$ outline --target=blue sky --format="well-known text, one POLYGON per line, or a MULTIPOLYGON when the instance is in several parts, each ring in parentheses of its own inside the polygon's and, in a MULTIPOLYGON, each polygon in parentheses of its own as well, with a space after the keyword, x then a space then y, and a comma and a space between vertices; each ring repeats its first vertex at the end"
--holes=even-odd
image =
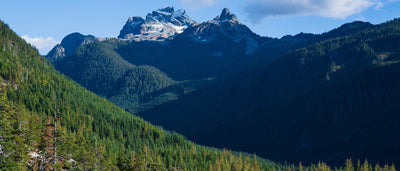
POLYGON ((400 0, 278 0, 170 0, 148 1, 126 0, 37 0, 9 0, 1 2, 0 19, 6 23, 18 34, 37 47, 41 54, 45 54, 66 35, 73 32, 79 32, 83 34, 91 34, 98 37, 117 37, 128 17, 133 16, 145 17, 148 12, 167 6, 172 6, 176 9, 185 9, 188 15, 199 23, 212 19, 220 13, 224 7, 229 8, 231 12, 236 14, 241 22, 260 35, 280 38, 285 35, 303 32, 314 33, 322 33, 340 26, 345 23, 357 20, 367 21, 376 24, 400 17, 400 0))

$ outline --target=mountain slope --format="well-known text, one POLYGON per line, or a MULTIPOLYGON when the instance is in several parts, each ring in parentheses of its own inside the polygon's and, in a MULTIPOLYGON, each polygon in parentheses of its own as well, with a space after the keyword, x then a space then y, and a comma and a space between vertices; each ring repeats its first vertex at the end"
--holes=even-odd
POLYGON ((283 168, 295 166, 281 166, 255 157, 251 158, 247 155, 235 155, 228 151, 222 151, 197 145, 187 140, 183 136, 165 131, 161 128, 148 123, 88 91, 70 79, 60 74, 51 66, 49 61, 40 56, 38 52, 19 37, 5 24, 0 21, 0 57, 0 73, 2 86, 0 90, 0 120, 1 124, 0 149, 0 170, 11 170, 61 169, 86 170, 147 170, 204 170, 217 169, 232 170, 252 168, 257 170, 271 168, 283 168), (55 106, 57 106, 58 115, 61 119, 57 121, 57 134, 54 140, 54 129, 53 118, 55 110, 55 106), (57 157, 54 164, 52 154, 53 144, 57 144, 57 157))
MULTIPOLYGON (((269 60, 266 64, 233 74, 229 77, 218 79, 211 85, 203 89, 184 96, 179 100, 165 104, 140 114, 146 119, 170 129, 175 130, 201 143, 254 152, 258 152, 261 156, 281 161, 304 162, 315 162, 321 160, 335 164, 342 163, 348 155, 354 158, 366 158, 370 161, 383 162, 398 162, 400 152, 397 140, 399 117, 399 92, 396 87, 400 86, 398 79, 399 71, 400 19, 374 26, 367 24, 367 28, 357 32, 353 32, 345 36, 321 41, 310 46, 293 51, 282 57, 269 60)), ((266 52, 258 54, 269 54, 266 52)))
POLYGON ((108 48, 106 44, 100 43, 93 43, 81 47, 77 50, 75 54, 66 58, 55 63, 55 67, 60 69, 59 70, 90 90, 102 96, 107 96, 107 93, 113 90, 113 88, 119 79, 128 71, 136 67, 126 62, 116 53, 112 49, 108 48))
POLYGON ((297 34, 293 36, 291 35, 283 36, 282 38, 269 41, 261 45, 254 54, 252 54, 253 61, 252 65, 256 65, 261 63, 264 64, 267 60, 265 60, 265 56, 269 56, 270 59, 284 55, 288 52, 296 49, 305 47, 317 42, 336 38, 353 34, 373 27, 374 25, 368 22, 355 21, 355 22, 348 23, 344 24, 339 27, 332 30, 328 32, 320 34, 302 33, 297 34))
MULTIPOLYGON (((141 102, 143 98, 149 98, 147 95, 170 86, 178 83, 170 78, 161 71, 154 67, 144 65, 136 66, 124 60, 114 49, 115 42, 120 42, 117 40, 108 40, 106 41, 93 43, 79 47, 74 54, 54 63, 55 67, 62 73, 67 75, 79 83, 83 86, 99 95, 111 100, 118 105, 123 107, 133 113, 149 108, 156 104, 150 103, 143 103, 141 102)), ((163 94, 156 96, 152 96, 151 99, 159 99, 157 103, 161 103, 176 99, 177 94, 172 93, 171 96, 163 96, 163 94)))

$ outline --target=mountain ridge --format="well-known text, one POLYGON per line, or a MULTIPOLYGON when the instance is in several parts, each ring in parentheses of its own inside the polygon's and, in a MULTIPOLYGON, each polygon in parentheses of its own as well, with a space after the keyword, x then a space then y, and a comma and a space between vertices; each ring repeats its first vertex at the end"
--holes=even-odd
POLYGON ((243 42, 246 50, 245 54, 250 54, 254 52, 262 43, 271 39, 267 37, 262 37, 258 35, 253 32, 246 26, 240 23, 235 14, 233 14, 225 7, 220 14, 212 20, 211 20, 194 25, 186 30, 181 34, 177 36, 178 41, 184 39, 191 39, 203 42, 209 42, 217 46, 223 46, 220 48, 230 48, 228 47, 223 47, 224 44, 227 44, 226 41, 230 41, 234 43, 243 42))
MULTIPOLYGON (((238 21, 235 15, 230 13, 228 9, 224 9, 219 16, 215 17, 214 22, 219 21, 213 28, 222 30, 223 34, 218 34, 222 41, 226 41, 230 43, 204 42, 188 39, 188 41, 179 42, 184 36, 179 35, 171 40, 165 41, 127 41, 123 39, 106 39, 81 45, 75 53, 61 60, 54 62, 56 68, 61 72, 69 76, 82 85, 101 96, 109 99, 133 113, 139 112, 147 106, 154 106, 154 104, 147 104, 147 102, 154 102, 158 105, 178 98, 185 93, 192 91, 199 86, 198 81, 203 82, 209 82, 208 79, 214 77, 238 67, 243 59, 237 57, 238 54, 245 55, 247 47, 246 40, 263 42, 263 39, 238 21), (150 77, 152 81, 140 81, 135 91, 127 87, 119 86, 120 80, 138 80, 134 77, 141 77, 140 73, 150 77), (130 78, 123 78, 124 74, 133 69, 125 69, 144 65, 152 68, 151 70, 145 69, 135 75, 130 74, 130 78), (232 32, 245 33, 238 38, 233 39, 224 33, 228 30, 230 26, 240 27, 232 32), (141 92, 145 88, 155 87, 151 84, 163 86, 156 89, 151 89, 151 91, 141 92), (170 91, 152 96, 162 89, 170 91), (118 65, 110 64, 110 61, 116 60, 120 61, 118 65), (118 66, 123 63, 133 66, 129 67, 118 66), (219 67, 218 64, 226 63, 224 67, 219 67), (131 106, 141 106, 139 110, 131 106), (228 23, 227 27, 219 24, 228 23), (141 103, 141 99, 146 99, 146 102, 141 103), (195 55, 189 55, 194 52, 199 53, 195 55), (158 78, 150 76, 155 74, 158 78), (123 94, 123 92, 131 92, 127 94, 123 94), (123 101, 125 98, 129 103, 123 101), (109 64, 104 66, 105 62, 109 64), (234 50, 230 49, 235 46, 234 50), (151 94, 152 98, 148 98, 151 94), (252 38, 245 38, 248 36, 252 38)), ((174 8, 164 8, 161 12, 174 13, 174 8)), ((135 21, 134 17, 128 20, 135 21)), ((141 80, 147 80, 143 76, 141 80)), ((147 17, 154 18, 154 15, 147 17)))

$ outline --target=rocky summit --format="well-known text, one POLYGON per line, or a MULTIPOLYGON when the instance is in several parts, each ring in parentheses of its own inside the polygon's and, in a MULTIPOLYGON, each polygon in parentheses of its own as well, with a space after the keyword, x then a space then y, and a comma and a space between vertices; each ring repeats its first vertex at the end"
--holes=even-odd
POLYGON ((242 43, 246 50, 246 54, 250 54, 254 52, 259 46, 261 44, 270 38, 264 38, 258 35, 253 32, 245 25, 240 23, 236 15, 231 13, 228 8, 224 8, 220 14, 212 20, 195 25, 187 29, 183 34, 179 35, 180 40, 185 39, 191 39, 196 41, 207 42, 215 45, 220 47, 229 49, 231 48, 228 42, 237 43, 242 43), (228 47, 222 47, 226 45, 228 47))
POLYGON ((62 40, 61 44, 56 45, 47 55, 46 57, 52 63, 61 59, 65 57, 73 54, 73 53, 79 46, 87 44, 101 40, 91 35, 83 35, 79 33, 72 33, 68 35, 62 40))
POLYGON ((140 41, 141 40, 164 40, 172 37, 177 34, 181 33, 187 28, 192 25, 197 23, 185 14, 187 13, 182 9, 175 11, 173 7, 165 7, 147 14, 146 19, 137 16, 135 17, 130 17, 120 32, 118 38, 134 40, 140 41))
POLYGON ((235 14, 230 13, 230 12, 228 8, 224 8, 220 15, 216 17, 215 17, 213 21, 217 21, 221 22, 226 21, 234 22, 240 24, 240 23, 235 14))

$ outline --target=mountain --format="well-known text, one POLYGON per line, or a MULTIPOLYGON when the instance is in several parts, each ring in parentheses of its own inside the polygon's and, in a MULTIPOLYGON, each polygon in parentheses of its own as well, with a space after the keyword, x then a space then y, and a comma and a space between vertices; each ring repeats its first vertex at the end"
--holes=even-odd
MULTIPOLYGON (((367 23, 351 23, 324 35, 344 35, 312 43, 308 46, 287 52, 283 56, 270 59, 260 66, 255 66, 216 80, 211 84, 197 91, 185 95, 179 99, 156 107, 151 110, 140 113, 143 118, 166 128, 177 131, 198 142, 219 147, 226 147, 239 150, 255 152, 264 157, 279 161, 299 162, 308 163, 322 160, 335 165, 341 163, 348 157, 355 159, 368 158, 368 161, 399 164, 400 154, 397 135, 400 131, 397 125, 400 121, 398 114, 400 110, 399 103, 400 92, 396 87, 400 86, 398 78, 399 71, 400 20, 396 19, 379 25, 371 25, 367 23), (350 31, 344 28, 354 28, 361 25, 362 26, 350 31)), ((266 58, 269 53, 265 52, 252 55, 264 55, 257 58, 266 58)), ((309 34, 302 37, 315 37, 309 34)))
MULTIPOLYGON (((231 71, 239 67, 244 59, 240 58, 246 54, 246 49, 245 40, 262 42, 265 39, 255 34, 249 29, 238 21, 235 15, 230 13, 228 9, 224 9, 222 13, 214 19, 212 25, 202 23, 198 25, 212 33, 212 29, 216 29, 222 32, 215 34, 219 41, 227 41, 217 45, 216 41, 217 39, 204 42, 193 39, 186 39, 186 41, 179 41, 188 35, 199 34, 201 33, 191 33, 192 26, 184 31, 183 35, 167 41, 126 41, 123 39, 107 39, 80 45, 74 53, 65 58, 54 63, 57 70, 70 77, 85 87, 99 95, 108 99, 120 106, 133 113, 140 112, 166 102, 177 99, 184 94, 194 91, 214 77, 218 76, 231 71), (231 29, 230 34, 237 34, 236 38, 225 34, 231 29), (127 82, 132 80, 134 83, 127 82)), ((158 18, 158 21, 164 21, 166 17, 166 12, 175 13, 173 8, 166 8, 155 11, 146 18, 158 18), (162 14, 163 18, 155 14, 162 14)), ((70 35, 64 39, 69 40, 70 35)))
POLYGON ((157 41, 129 42, 118 47, 116 50, 124 59, 133 64, 138 65, 150 65, 155 67, 166 73, 170 77, 175 80, 205 79, 222 75, 242 67, 245 62, 251 60, 245 57, 245 56, 254 52, 262 45, 273 40, 272 38, 268 38, 262 37, 254 33, 246 26, 240 23, 234 14, 230 13, 228 9, 224 9, 220 15, 209 21, 192 25, 170 40, 161 42, 157 41))
MULTIPOLYGON (((75 82, 56 71, 49 61, 41 56, 36 49, 28 44, 8 27, 7 25, 0 21, 0 76, 1 85, 0 90, 0 170, 242 170, 295 169, 295 165, 280 165, 248 154, 234 152, 201 146, 189 141, 177 133, 166 131, 143 120, 129 113, 80 86, 75 82)), ((327 167, 324 163, 320 168, 327 167)))
POLYGON ((72 33, 68 35, 62 40, 61 44, 56 45, 47 55, 46 57, 50 62, 54 62, 59 60, 67 56, 69 56, 73 54, 73 53, 79 46, 99 41, 99 39, 91 35, 83 35, 79 33, 72 33))
POLYGON ((177 41, 184 39, 191 39, 203 42, 208 42, 216 46, 221 46, 218 48, 231 48, 228 42, 238 43, 242 43, 245 49, 246 54, 250 54, 254 52, 258 47, 261 44, 270 39, 268 38, 264 38, 254 33, 246 26, 240 23, 235 14, 230 13, 229 9, 224 8, 220 15, 219 15, 212 20, 203 23, 197 24, 191 27, 186 30, 182 34, 178 36, 177 41))
POLYGON ((397 145, 388 141, 388 137, 396 137, 398 120, 396 80, 397 69, 398 20, 378 25, 362 22, 349 23, 323 34, 312 34, 302 33, 277 39, 259 36, 238 21, 235 15, 224 9, 218 17, 206 22, 193 24, 181 33, 162 41, 127 41, 123 39, 110 39, 100 42, 82 46, 72 55, 54 64, 56 69, 79 82, 89 89, 112 101, 123 108, 164 127, 181 133, 197 142, 222 148, 226 147, 238 150, 251 152, 279 161, 314 163, 318 161, 326 161, 335 165, 343 163, 347 157, 372 160, 373 162, 388 163, 397 162, 397 145), (139 72, 138 67, 148 68, 148 71, 139 72), (85 72, 81 72, 80 68, 85 68, 85 72))
MULTIPOLYGON (((174 80, 181 81, 195 79, 206 79, 228 73, 241 67, 250 60, 244 57, 255 52, 261 47, 264 47, 264 44, 273 42, 274 39, 262 37, 254 33, 246 26, 240 23, 236 16, 225 9, 216 17, 212 20, 202 23, 194 23, 191 19, 187 17, 183 10, 174 11, 170 6, 153 12, 147 15, 146 20, 142 20, 137 17, 130 18, 121 33, 126 34, 130 32, 135 35, 143 37, 151 34, 143 33, 139 33, 137 28, 147 26, 151 22, 156 22, 156 25, 162 25, 174 23, 177 25, 188 25, 188 28, 181 33, 162 41, 124 41, 127 39, 119 39, 115 46, 110 48, 117 53, 128 62, 136 66, 143 65, 153 66, 166 74, 174 80), (134 27, 136 31, 132 30, 134 27)), ((53 56, 49 52, 48 57, 53 56)))
POLYGON ((123 28, 120 32, 118 38, 124 39, 137 40, 160 40, 167 39, 175 35, 183 32, 187 28, 192 25, 197 23, 189 17, 183 9, 175 11, 173 7, 165 7, 147 14, 146 19, 137 16, 129 18, 123 28))

